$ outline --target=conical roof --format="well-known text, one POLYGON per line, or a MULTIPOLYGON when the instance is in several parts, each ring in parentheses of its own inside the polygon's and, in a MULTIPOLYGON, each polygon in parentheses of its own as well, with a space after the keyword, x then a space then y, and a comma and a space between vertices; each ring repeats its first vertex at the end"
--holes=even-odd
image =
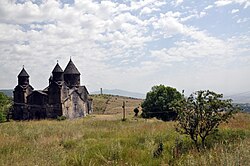
POLYGON ((53 73, 63 73, 63 71, 59 64, 57 63, 52 72, 53 73))
POLYGON ((19 74, 18 77, 29 77, 29 76, 25 69, 24 70, 24 66, 23 68, 19 74))
POLYGON ((64 74, 80 74, 80 73, 74 64, 71 59, 70 60, 66 67, 64 71, 64 74))

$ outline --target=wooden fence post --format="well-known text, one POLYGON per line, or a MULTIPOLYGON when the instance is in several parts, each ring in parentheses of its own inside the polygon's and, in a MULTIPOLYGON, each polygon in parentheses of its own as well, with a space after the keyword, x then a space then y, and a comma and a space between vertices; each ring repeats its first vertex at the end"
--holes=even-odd
POLYGON ((123 106, 122 104, 123 112, 123 120, 122 118, 123 122, 126 118, 125 105, 125 101, 123 101, 123 106))

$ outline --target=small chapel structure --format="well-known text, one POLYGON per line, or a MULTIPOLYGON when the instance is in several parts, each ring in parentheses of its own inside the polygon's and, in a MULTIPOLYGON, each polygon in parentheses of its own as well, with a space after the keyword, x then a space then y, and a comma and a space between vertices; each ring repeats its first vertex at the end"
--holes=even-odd
POLYGON ((43 119, 48 118, 55 118, 63 116, 70 119, 81 117, 83 117, 93 112, 92 100, 86 87, 80 85, 80 73, 74 64, 71 59, 70 59, 64 71, 62 69, 58 63, 55 66, 49 79, 49 86, 42 90, 35 90, 29 83, 29 76, 24 67, 21 71, 18 76, 18 84, 14 90, 14 104, 13 108, 12 117, 15 120, 43 119))

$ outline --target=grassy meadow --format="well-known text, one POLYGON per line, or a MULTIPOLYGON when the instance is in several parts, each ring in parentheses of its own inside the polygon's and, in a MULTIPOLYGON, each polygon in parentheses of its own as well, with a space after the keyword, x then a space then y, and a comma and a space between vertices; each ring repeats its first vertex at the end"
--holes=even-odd
POLYGON ((239 113, 227 124, 222 124, 218 133, 212 136, 208 137, 207 145, 207 149, 199 153, 197 151, 189 138, 175 132, 175 122, 164 122, 154 119, 147 120, 133 117, 133 108, 138 106, 141 102, 141 100, 111 96, 94 96, 94 108, 98 110, 96 113, 80 119, 59 121, 55 120, 26 121, 16 122, 14 121, 0 124, 0 165, 69 165, 69 166, 92 165, 158 165, 249 165, 250 161, 250 114, 239 113), (153 154, 161 141, 163 144, 163 150, 162 155, 154 158, 153 154), (126 101, 127 120, 122 122, 122 101, 126 101))

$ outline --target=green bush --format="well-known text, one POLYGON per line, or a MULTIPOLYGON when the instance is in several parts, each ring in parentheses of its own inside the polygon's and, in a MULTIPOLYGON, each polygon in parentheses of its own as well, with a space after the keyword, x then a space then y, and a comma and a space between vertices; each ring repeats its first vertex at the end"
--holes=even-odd
POLYGON ((174 88, 162 85, 157 85, 159 86, 153 86, 150 92, 147 93, 146 98, 142 104, 142 117, 145 118, 151 118, 155 117, 164 121, 167 121, 176 119, 177 115, 177 113, 171 108, 172 103, 178 101, 182 99, 182 96, 180 92, 179 92, 174 88))
POLYGON ((6 115, 2 112, 0 112, 0 123, 2 123, 6 121, 6 115))
POLYGON ((238 108, 233 105, 231 99, 225 100, 223 99, 223 95, 208 90, 204 91, 200 90, 192 94, 187 98, 179 101, 172 105, 174 109, 178 113, 177 122, 178 120, 177 130, 179 133, 188 135, 196 145, 198 152, 200 147, 199 143, 201 139, 201 147, 205 149, 205 141, 208 136, 217 132, 218 131, 218 127, 221 123, 226 122, 233 116, 233 114, 237 112, 238 108))
POLYGON ((9 111, 11 107, 11 98, 10 98, 4 94, 5 93, 0 92, 0 123, 6 122, 7 119, 6 118, 9 113, 9 111))
POLYGON ((58 121, 62 121, 68 119, 64 116, 58 116, 57 119, 58 121))
POLYGON ((77 146, 77 142, 74 140, 64 140, 66 141, 61 141, 60 145, 61 145, 66 149, 72 149, 76 147, 77 146))
POLYGON ((245 139, 249 134, 243 130, 236 130, 229 129, 225 130, 219 131, 209 136, 207 140, 207 147, 209 148, 213 146, 218 143, 229 144, 227 143, 237 142, 237 141, 245 139))

